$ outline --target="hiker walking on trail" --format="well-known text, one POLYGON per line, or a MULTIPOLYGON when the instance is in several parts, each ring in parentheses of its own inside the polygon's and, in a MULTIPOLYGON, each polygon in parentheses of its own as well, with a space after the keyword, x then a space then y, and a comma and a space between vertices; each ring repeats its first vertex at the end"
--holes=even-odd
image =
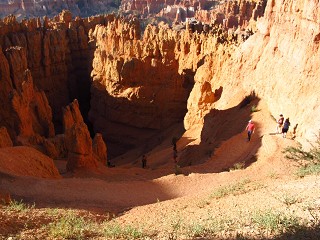
POLYGON ((286 138, 286 135, 290 126, 290 123, 289 118, 287 118, 284 123, 283 126, 282 130, 282 134, 283 138, 286 138))
POLYGON ((173 155, 174 163, 177 163, 177 159, 178 155, 177 156, 177 151, 175 148, 173 151, 173 155))
POLYGON ((143 155, 142 158, 142 168, 146 168, 147 159, 145 155, 143 155))
POLYGON ((248 142, 249 141, 251 140, 251 136, 254 132, 255 128, 254 122, 253 124, 252 120, 249 120, 248 123, 247 127, 246 127, 248 139, 247 137, 248 142))
POLYGON ((177 150, 177 146, 176 146, 178 139, 175 137, 172 138, 173 151, 177 150))
POLYGON ((282 127, 284 120, 283 114, 280 114, 280 118, 277 120, 277 126, 276 131, 277 133, 281 133, 282 129, 282 127))

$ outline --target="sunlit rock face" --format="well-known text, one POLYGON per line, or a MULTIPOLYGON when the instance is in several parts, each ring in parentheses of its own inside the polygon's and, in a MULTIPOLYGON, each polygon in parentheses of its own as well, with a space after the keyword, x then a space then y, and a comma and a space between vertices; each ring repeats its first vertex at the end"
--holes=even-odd
POLYGON ((217 39, 213 35, 195 34, 188 28, 180 32, 174 31, 165 25, 157 26, 148 26, 141 37, 138 22, 133 20, 129 22, 122 19, 115 19, 114 22, 110 22, 105 26, 97 26, 90 37, 95 42, 97 47, 94 53, 93 68, 91 75, 93 81, 91 89, 91 106, 89 114, 89 118, 95 130, 102 132, 106 139, 117 139, 120 135, 121 143, 115 144, 121 153, 121 146, 129 149, 140 144, 150 138, 158 131, 163 130, 176 123, 182 122, 187 110, 187 100, 194 83, 194 75, 196 71, 204 62, 204 56, 216 50, 217 39), (140 129, 142 133, 138 135, 140 129))
POLYGON ((297 135, 302 136, 301 140, 313 139, 319 128, 319 117, 320 107, 318 94, 320 85, 317 80, 320 76, 319 59, 315 56, 319 55, 319 39, 320 30, 319 23, 320 9, 317 1, 286 1, 286 3, 271 0, 267 2, 264 17, 257 20, 257 32, 241 45, 233 50, 230 48, 222 54, 209 59, 204 66, 197 71, 195 78, 196 82, 188 100, 188 112, 185 118, 185 125, 189 127, 196 123, 202 123, 205 115, 204 109, 208 107, 208 102, 212 103, 211 99, 215 99, 215 90, 222 87, 223 91, 219 100, 211 104, 210 108, 226 109, 236 105, 247 95, 254 91, 258 96, 266 101, 271 115, 277 118, 280 113, 291 120, 292 128, 297 125, 297 135), (211 73, 209 82, 204 76, 206 72, 211 73), (205 96, 200 93, 204 89, 205 96))
MULTIPOLYGON (((0 54, 0 66, 1 80, 0 97, 2 102, 0 124, 6 128, 13 144, 34 145, 41 145, 53 156, 65 152, 64 137, 54 138, 55 134, 64 132, 62 128, 63 118, 62 109, 76 98, 84 122, 93 124, 84 137, 99 131, 108 144, 108 156, 116 156, 142 144, 148 150, 154 146, 147 146, 150 139, 161 141, 161 132, 180 122, 186 130, 198 125, 203 125, 205 116, 213 110, 224 110, 238 105, 244 97, 253 92, 266 102, 271 115, 276 116, 281 113, 290 118, 293 126, 298 124, 297 136, 306 139, 312 139, 319 125, 319 120, 315 115, 319 110, 318 84, 319 72, 319 61, 316 57, 319 51, 319 7, 315 1, 301 1, 282 2, 268 1, 265 7, 264 17, 257 18, 256 26, 257 31, 244 42, 238 42, 222 28, 216 28, 203 32, 191 25, 177 31, 166 25, 148 26, 143 33, 136 18, 126 19, 112 15, 72 20, 70 12, 64 11, 53 19, 35 19, 18 22, 12 16, 1 21, 0 36, 1 49, 0 54)), ((95 150, 94 157, 99 156, 103 160, 106 155, 95 150)))

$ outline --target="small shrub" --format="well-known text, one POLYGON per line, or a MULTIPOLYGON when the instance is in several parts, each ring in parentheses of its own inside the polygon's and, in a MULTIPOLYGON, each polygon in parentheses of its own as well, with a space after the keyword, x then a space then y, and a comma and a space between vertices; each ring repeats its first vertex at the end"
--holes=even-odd
POLYGON ((275 172, 269 172, 271 173, 267 175, 272 179, 278 179, 279 178, 279 174, 278 174, 275 172))
POLYGON ((212 198, 222 198, 229 195, 238 195, 246 192, 246 185, 251 182, 249 179, 245 179, 241 181, 240 182, 222 187, 219 188, 213 192, 210 196, 212 198))
POLYGON ((22 200, 18 201, 14 200, 11 200, 9 204, 6 208, 8 211, 14 211, 21 212, 29 210, 34 208, 35 206, 35 204, 31 205, 25 203, 24 204, 22 200))
POLYGON ((178 175, 183 174, 183 173, 180 166, 176 164, 175 167, 174 171, 175 175, 178 175))
POLYGON ((235 163, 232 168, 229 169, 231 170, 237 170, 244 169, 245 165, 245 162, 237 162, 239 163, 235 163))
POLYGON ((320 222, 320 217, 319 206, 315 202, 311 203, 312 202, 308 202, 304 204, 303 210, 307 210, 310 215, 312 218, 311 222, 311 226, 315 227, 319 226, 320 222))
POLYGON ((73 239, 83 239, 88 235, 90 235, 90 230, 91 232, 93 228, 94 230, 93 223, 87 221, 86 222, 84 218, 73 213, 66 213, 68 214, 64 215, 55 222, 54 223, 50 223, 48 227, 49 229, 49 235, 52 237, 56 238, 73 239))
POLYGON ((287 207, 289 207, 294 204, 298 202, 299 199, 297 197, 285 194, 281 200, 287 207))
POLYGON ((107 222, 104 226, 104 236, 108 238, 106 239, 138 239, 143 237, 144 235, 142 231, 130 225, 122 226, 120 224, 113 221, 109 222, 107 222))
POLYGON ((302 178, 308 175, 316 175, 320 173, 320 164, 308 164, 310 165, 303 166, 298 169, 296 173, 296 177, 297 176, 300 178, 302 178))
POLYGON ((50 209, 46 209, 46 214, 50 216, 58 216, 59 214, 59 209, 57 208, 48 208, 50 209))
POLYGON ((277 212, 271 211, 273 210, 269 210, 265 212, 259 212, 255 213, 252 217, 252 222, 258 226, 261 229, 271 233, 276 233, 274 234, 285 232, 295 228, 299 228, 299 219, 296 217, 291 215, 287 215, 283 213, 277 212))
POLYGON ((189 224, 183 228, 187 229, 186 230, 185 235, 186 235, 192 239, 217 239, 215 238, 214 238, 219 232, 232 228, 232 224, 229 225, 228 222, 229 220, 213 218, 209 218, 211 219, 207 219, 203 222, 196 222, 189 224))
POLYGON ((291 146, 284 149, 283 153, 285 153, 285 157, 288 159, 294 160, 295 161, 301 165, 301 168, 297 171, 297 176, 302 177, 312 174, 318 174, 320 171, 320 130, 317 136, 316 134, 316 140, 314 144, 311 144, 311 148, 309 151, 305 151, 302 147, 301 143, 296 147, 291 146))
POLYGON ((206 207, 205 206, 210 204, 210 201, 205 199, 202 200, 197 203, 197 207, 202 208, 206 207))
POLYGON ((201 223, 194 223, 189 226, 188 227, 188 231, 187 235, 190 237, 194 238, 205 237, 209 234, 210 231, 205 224, 201 223))
POLYGON ((178 239, 180 233, 183 227, 182 224, 182 220, 179 218, 175 218, 175 219, 171 221, 170 226, 171 229, 169 231, 167 237, 170 240, 174 240, 178 239))
POLYGON ((257 112, 261 110, 256 108, 258 107, 256 105, 252 105, 251 107, 251 111, 252 113, 255 112, 257 112))

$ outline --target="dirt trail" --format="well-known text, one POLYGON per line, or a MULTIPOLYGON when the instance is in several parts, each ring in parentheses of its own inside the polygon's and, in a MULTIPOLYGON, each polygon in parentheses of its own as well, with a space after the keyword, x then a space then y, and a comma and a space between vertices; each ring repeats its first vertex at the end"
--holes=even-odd
MULTIPOLYGON (((270 135, 275 125, 269 113, 265 109, 254 114, 252 118, 259 126, 251 142, 246 142, 244 133, 237 134, 221 144, 207 162, 198 165, 182 168, 183 175, 174 175, 174 164, 171 158, 172 149, 171 142, 171 135, 168 134, 162 144, 148 153, 148 169, 141 169, 139 163, 123 165, 115 168, 108 168, 102 169, 100 174, 88 174, 84 177, 81 173, 72 178, 57 179, 53 180, 28 177, 3 177, 0 184, 0 188, 10 192, 13 197, 21 198, 30 202, 34 202, 39 206, 68 207, 82 209, 97 209, 118 213, 134 207, 182 197, 195 196, 209 192, 221 185, 229 184, 243 178, 262 179, 273 172, 284 176, 290 172, 291 165, 284 158, 281 151, 285 146, 292 144, 290 139, 282 139, 280 135, 270 135), (240 171, 227 171, 226 167, 229 167, 238 162, 246 162, 249 167, 240 171), (254 157, 255 163, 250 162, 254 157)), ((189 144, 198 144, 189 137, 184 137, 178 144, 179 149, 183 149, 189 144)), ((130 154, 126 154, 125 158, 130 158, 130 154)), ((239 119, 239 121, 247 121, 247 119, 239 119)), ((131 156, 137 156, 137 152, 131 156)), ((186 132, 186 136, 191 133, 186 132)))

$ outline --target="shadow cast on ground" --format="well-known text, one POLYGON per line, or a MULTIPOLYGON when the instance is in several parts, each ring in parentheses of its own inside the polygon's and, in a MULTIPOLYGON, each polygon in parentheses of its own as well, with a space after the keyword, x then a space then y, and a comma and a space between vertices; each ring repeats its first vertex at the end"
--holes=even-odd
MULTIPOLYGON (((182 150, 179 159, 179 164, 181 167, 192 166, 214 161, 216 157, 215 154, 215 150, 227 140, 230 142, 227 150, 234 152, 233 161, 229 161, 226 157, 224 165, 221 161, 216 164, 211 164, 211 169, 206 169, 200 172, 218 172, 225 171, 232 167, 236 162, 244 162, 244 166, 247 167, 256 160, 255 154, 261 145, 261 141, 259 127, 259 123, 255 123, 256 130, 252 138, 251 142, 247 142, 247 134, 245 130, 249 120, 251 119, 253 115, 252 106, 255 106, 259 103, 260 99, 254 95, 249 102, 247 97, 235 107, 225 110, 212 109, 204 118, 204 124, 201 133, 201 142, 197 145, 188 146, 182 150), (244 104, 244 100, 248 101, 244 104)), ((194 172, 198 172, 202 168, 197 168, 194 172)))

